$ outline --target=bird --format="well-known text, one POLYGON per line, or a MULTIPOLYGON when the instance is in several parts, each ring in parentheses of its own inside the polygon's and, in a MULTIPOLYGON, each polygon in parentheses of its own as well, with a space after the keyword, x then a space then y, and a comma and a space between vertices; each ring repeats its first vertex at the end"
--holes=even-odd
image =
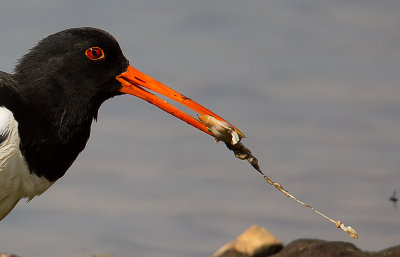
POLYGON ((396 191, 395 189, 392 195, 389 199, 392 203, 393 201, 393 205, 396 209, 397 207, 397 203, 398 199, 396 195, 396 191))
POLYGON ((0 71, 0 220, 4 219, 22 198, 26 198, 28 201, 44 192, 63 176, 85 147, 90 135, 92 122, 97 119, 99 108, 104 101, 113 97, 125 94, 133 95, 146 101, 213 137, 212 132, 200 121, 169 103, 161 97, 168 98, 191 109, 201 115, 210 115, 221 121, 228 122, 213 112, 187 97, 134 68, 124 55, 117 40, 109 33, 99 28, 87 27, 79 27, 64 30, 43 38, 20 59, 12 74, 0 71))

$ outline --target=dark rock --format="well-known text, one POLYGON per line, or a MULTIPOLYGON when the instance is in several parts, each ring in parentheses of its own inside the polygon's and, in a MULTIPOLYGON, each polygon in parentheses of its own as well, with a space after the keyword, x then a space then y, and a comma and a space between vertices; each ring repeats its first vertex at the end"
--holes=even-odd
POLYGON ((385 256, 396 257, 400 257, 400 245, 398 246, 375 252, 362 251, 352 244, 347 242, 342 242, 328 241, 309 239, 301 239, 292 242, 285 247, 279 252, 275 254, 271 255, 265 255, 263 256, 278 257, 381 257, 385 256))

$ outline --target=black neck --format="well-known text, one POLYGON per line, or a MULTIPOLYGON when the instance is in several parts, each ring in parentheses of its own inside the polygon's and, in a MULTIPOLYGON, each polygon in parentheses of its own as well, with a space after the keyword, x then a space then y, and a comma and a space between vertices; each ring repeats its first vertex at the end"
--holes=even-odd
POLYGON ((90 135, 90 128, 92 120, 96 118, 98 109, 104 99, 96 99, 87 92, 78 96, 70 97, 59 97, 64 94, 53 94, 40 92, 40 88, 31 89, 28 87, 21 87, 22 92, 20 92, 21 102, 12 111, 18 123, 19 136, 21 140, 20 147, 22 153, 28 165, 31 172, 39 176, 43 176, 50 181, 54 181, 63 176, 78 155, 84 148, 90 135))

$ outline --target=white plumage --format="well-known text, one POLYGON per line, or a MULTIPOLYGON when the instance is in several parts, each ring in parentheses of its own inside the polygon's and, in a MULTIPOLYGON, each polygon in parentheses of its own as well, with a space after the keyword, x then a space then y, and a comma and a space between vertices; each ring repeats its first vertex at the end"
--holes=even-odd
POLYGON ((54 182, 51 182, 44 178, 30 173, 27 165, 21 152, 19 147, 20 139, 18 133, 18 124, 13 115, 6 107, 0 107, 0 135, 5 136, 5 141, 0 143, 0 220, 2 220, 15 206, 21 198, 28 198, 29 201, 34 197, 41 194, 49 188, 54 182))

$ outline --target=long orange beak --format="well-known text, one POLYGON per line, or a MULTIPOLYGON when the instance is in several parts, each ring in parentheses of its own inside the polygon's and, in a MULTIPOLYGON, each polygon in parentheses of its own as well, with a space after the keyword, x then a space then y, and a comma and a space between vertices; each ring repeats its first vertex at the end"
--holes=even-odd
POLYGON ((127 71, 120 74, 116 78, 122 85, 120 92, 136 96, 156 106, 170 114, 182 120, 204 132, 212 136, 214 136, 205 125, 196 119, 148 91, 150 90, 169 98, 185 106, 202 115, 210 115, 219 120, 224 121, 231 125, 238 134, 244 139, 244 134, 237 129, 231 124, 220 117, 211 111, 187 97, 172 89, 130 66, 129 65, 127 71))

